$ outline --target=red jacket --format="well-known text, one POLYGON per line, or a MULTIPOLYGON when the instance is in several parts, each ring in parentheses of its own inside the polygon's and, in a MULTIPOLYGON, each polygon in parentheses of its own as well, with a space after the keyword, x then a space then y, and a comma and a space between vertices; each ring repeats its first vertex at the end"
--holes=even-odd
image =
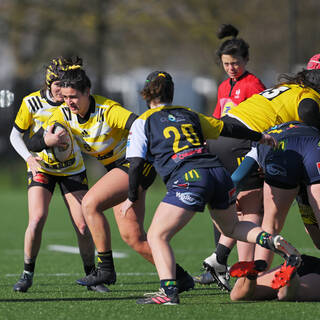
POLYGON ((246 71, 242 76, 237 79, 237 81, 232 81, 230 77, 221 83, 218 89, 218 95, 217 104, 213 114, 215 118, 219 119, 229 111, 233 107, 237 105, 251 96, 256 93, 260 93, 262 91, 266 89, 264 85, 257 77, 250 73, 246 71))

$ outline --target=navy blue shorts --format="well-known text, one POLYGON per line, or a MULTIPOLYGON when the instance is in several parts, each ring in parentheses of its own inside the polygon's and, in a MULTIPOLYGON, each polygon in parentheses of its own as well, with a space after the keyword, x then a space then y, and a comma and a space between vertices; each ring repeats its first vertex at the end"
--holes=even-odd
POLYGON ((289 189, 297 187, 302 182, 308 185, 316 183, 320 183, 320 155, 319 138, 310 136, 302 137, 291 136, 283 140, 279 144, 279 149, 275 150, 270 150, 267 154, 265 160, 265 181, 270 185, 281 188, 289 189), (280 149, 283 145, 284 150, 280 149))
POLYGON ((175 177, 175 179, 171 179, 167 184, 167 193, 162 201, 189 210, 194 211, 203 212, 207 203, 213 209, 226 209, 235 202, 236 197, 235 188, 230 176, 226 169, 222 167, 216 167, 214 168, 203 168, 193 169, 186 172, 182 169, 175 177))

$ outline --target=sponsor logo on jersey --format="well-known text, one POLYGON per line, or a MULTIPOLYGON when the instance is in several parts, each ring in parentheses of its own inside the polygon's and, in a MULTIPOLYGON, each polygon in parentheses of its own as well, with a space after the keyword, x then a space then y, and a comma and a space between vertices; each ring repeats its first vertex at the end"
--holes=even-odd
POLYGON ((165 122, 181 122, 186 120, 183 114, 179 112, 178 111, 175 115, 169 114, 168 117, 162 117, 160 118, 160 122, 164 123, 165 122))
POLYGON ((239 99, 240 97, 240 89, 237 89, 235 93, 235 99, 239 99))
POLYGON ((188 205, 202 204, 202 198, 198 195, 191 192, 186 192, 182 193, 180 192, 176 192, 176 197, 182 202, 188 205))
POLYGON ((190 149, 175 154, 170 158, 176 163, 177 163, 186 158, 195 154, 201 154, 205 152, 206 150, 205 148, 201 147, 200 148, 196 148, 190 149))

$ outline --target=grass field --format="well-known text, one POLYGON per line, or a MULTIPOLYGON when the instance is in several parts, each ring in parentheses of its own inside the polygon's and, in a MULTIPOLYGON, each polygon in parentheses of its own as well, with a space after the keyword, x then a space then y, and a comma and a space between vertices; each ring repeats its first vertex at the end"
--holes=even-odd
MULTIPOLYGON (((180 306, 137 306, 135 300, 145 292, 157 290, 159 286, 154 267, 145 261, 128 247, 120 238, 111 211, 106 213, 110 219, 112 229, 113 251, 127 256, 122 258, 116 258, 115 262, 118 278, 116 285, 110 287, 111 292, 102 294, 88 291, 76 284, 75 280, 83 275, 82 264, 78 254, 55 251, 51 250, 52 246, 67 246, 76 247, 75 235, 59 193, 54 196, 50 209, 49 217, 44 231, 42 246, 37 263, 34 284, 27 293, 16 293, 11 289, 23 269, 23 239, 27 220, 26 191, 19 189, 7 188, 3 185, 0 189, 1 216, 0 235, 0 320, 9 319, 132 319, 230 319, 260 320, 295 319, 315 319, 320 309, 319 303, 251 302, 231 302, 227 293, 220 291, 216 286, 204 287, 198 286, 192 291, 180 295, 180 306)), ((208 213, 196 214, 196 216, 187 227, 178 234, 172 243, 176 254, 177 261, 193 274, 199 274, 202 261, 212 250, 213 235, 208 213)), ((282 233, 304 253, 320 256, 306 235, 295 206, 290 213, 285 229, 282 233)), ((147 201, 146 227, 148 226, 156 205, 161 199, 165 189, 156 185, 151 188, 147 201)), ((228 264, 236 262, 236 253, 233 251, 228 264)), ((280 259, 276 258, 275 263, 279 263, 280 259)))

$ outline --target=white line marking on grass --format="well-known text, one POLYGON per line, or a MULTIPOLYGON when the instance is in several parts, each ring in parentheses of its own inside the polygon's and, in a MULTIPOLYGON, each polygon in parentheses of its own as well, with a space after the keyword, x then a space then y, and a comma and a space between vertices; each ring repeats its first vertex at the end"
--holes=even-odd
MULTIPOLYGON (((49 245, 47 248, 48 250, 53 251, 68 253, 75 254, 79 254, 79 248, 77 247, 61 245, 49 245)), ((116 258, 127 258, 128 256, 128 254, 121 252, 117 252, 113 251, 113 257, 116 258)), ((97 255, 97 252, 96 253, 97 255)))
MULTIPOLYGON (((78 277, 84 275, 81 273, 59 273, 51 274, 39 273, 35 273, 35 276, 38 277, 78 277)), ((117 276, 154 276, 158 274, 154 272, 139 273, 141 272, 131 273, 118 273, 117 271, 117 276)), ((21 275, 22 274, 5 274, 6 277, 17 277, 21 275)))

